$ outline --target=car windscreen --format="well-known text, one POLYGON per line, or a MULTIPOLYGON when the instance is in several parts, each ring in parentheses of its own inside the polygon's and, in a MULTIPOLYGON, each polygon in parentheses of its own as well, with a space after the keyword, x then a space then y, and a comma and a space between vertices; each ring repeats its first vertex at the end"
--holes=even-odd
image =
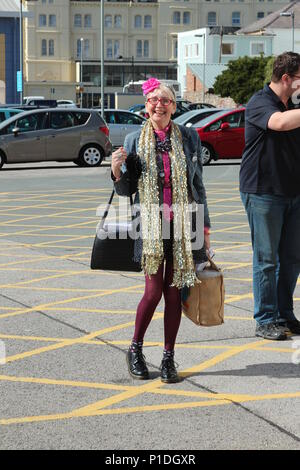
MULTIPOLYGON (((221 111, 216 113, 215 113, 211 115, 200 121, 199 126, 199 127, 203 127, 216 119, 217 119, 223 116, 227 112, 221 111)), ((193 126, 196 127, 196 124, 193 126)))

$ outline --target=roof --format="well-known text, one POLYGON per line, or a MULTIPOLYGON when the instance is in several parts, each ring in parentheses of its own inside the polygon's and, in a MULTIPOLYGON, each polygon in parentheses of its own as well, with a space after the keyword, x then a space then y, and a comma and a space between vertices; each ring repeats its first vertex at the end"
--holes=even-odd
MULTIPOLYGON (((205 87, 209 89, 209 88, 213 88, 215 81, 217 76, 227 69, 228 65, 226 64, 205 64, 205 87)), ((189 67, 192 73, 194 74, 202 83, 204 78, 203 74, 204 70, 204 65, 202 64, 193 64, 187 63, 187 67, 189 67)))
POLYGON ((210 28, 209 36, 210 35, 216 34, 219 35, 223 34, 224 35, 233 34, 240 29, 239 27, 229 26, 214 26, 210 28))
MULTIPOLYGON (((0 17, 19 17, 20 11, 20 1, 18 0, 1 0, 0 3, 0 17)), ((28 13, 26 9, 23 4, 23 17, 28 16, 28 13)))
POLYGON ((294 28, 300 28, 300 1, 294 1, 286 5, 282 8, 251 24, 245 27, 238 30, 237 34, 243 34, 262 33, 267 32, 271 29, 291 29, 291 16, 280 16, 280 13, 285 12, 294 12, 294 28))

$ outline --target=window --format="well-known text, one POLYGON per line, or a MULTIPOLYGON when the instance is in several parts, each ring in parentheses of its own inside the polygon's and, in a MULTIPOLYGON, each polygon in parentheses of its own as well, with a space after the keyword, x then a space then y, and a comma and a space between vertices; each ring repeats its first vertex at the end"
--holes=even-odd
POLYGON ((244 127, 245 123, 244 118, 244 111, 240 112, 238 112, 230 114, 226 116, 222 119, 222 123, 227 122, 229 123, 231 128, 235 128, 244 127))
POLYGON ((72 114, 74 118, 74 125, 76 126, 80 125, 84 125, 87 121, 90 116, 91 115, 87 112, 74 112, 72 114))
POLYGON ((86 14, 84 17, 84 27, 87 28, 91 28, 92 26, 92 18, 90 14, 86 14))
POLYGON ((53 129, 61 129, 71 127, 75 126, 74 125, 74 117, 72 112, 62 111, 60 112, 54 112, 50 113, 50 128, 53 129))
POLYGON ((125 113, 117 112, 115 114, 115 118, 119 124, 140 125, 144 123, 143 119, 141 119, 141 117, 137 115, 133 115, 129 113, 123 112, 125 113))
POLYGON ((135 15, 134 22, 134 27, 137 28, 141 28, 142 26, 142 16, 140 15, 135 15))
POLYGON ((74 27, 82 27, 82 18, 81 14, 75 14, 74 17, 74 27))
POLYGON ((89 57, 90 53, 90 41, 89 39, 85 39, 84 42, 84 47, 83 54, 85 58, 89 57))
POLYGON ((145 15, 144 20, 144 28, 152 28, 152 19, 151 15, 145 15))
POLYGON ((81 57, 81 41, 82 43, 81 39, 77 39, 77 52, 76 54, 77 58, 81 57))
POLYGON ((112 15, 105 15, 105 28, 112 28, 112 15))
POLYGON ((34 114, 31 114, 22 118, 18 119, 17 123, 15 122, 14 121, 13 127, 18 127, 22 133, 27 132, 39 130, 44 128, 44 121, 46 117, 46 113, 38 113, 34 114))
POLYGON ((42 27, 47 25, 47 21, 46 16, 45 14, 40 14, 39 17, 39 26, 42 27))
POLYGON ((144 57, 149 57, 149 42, 150 41, 146 40, 144 42, 144 57))
POLYGON ((191 17, 190 12, 184 12, 183 15, 183 24, 190 24, 191 20, 191 17))
POLYGON ((56 27, 56 15, 54 14, 50 14, 49 17, 49 26, 52 27, 56 27))
POLYGON ((173 24, 180 24, 181 22, 181 13, 179 11, 175 11, 173 14, 173 24))
POLYGON ((234 43, 222 43, 222 55, 234 55, 234 43))
POLYGON ((251 55, 257 55, 264 54, 264 43, 252 43, 251 46, 251 55))
POLYGON ((137 43, 136 53, 137 57, 142 57, 142 40, 138 40, 137 43))
POLYGON ((108 58, 112 58, 113 56, 113 44, 111 39, 107 39, 109 40, 106 40, 106 57, 108 58))
POLYGON ((215 26, 217 24, 216 19, 216 12, 208 12, 207 22, 208 26, 215 26))
POLYGON ((47 54, 47 41, 46 39, 42 39, 41 44, 41 54, 42 56, 46 56, 47 54))
POLYGON ((48 43, 48 50, 49 56, 54 56, 54 40, 52 39, 50 39, 48 43))
POLYGON ((120 56, 120 41, 118 40, 107 39, 106 42, 106 56, 108 59, 117 58, 120 56))
POLYGON ((115 40, 114 43, 114 58, 118 58, 120 55, 120 42, 119 40, 115 40))
POLYGON ((232 15, 232 23, 233 27, 235 25, 240 25, 240 12, 233 12, 232 15))
POLYGON ((173 54, 172 53, 173 58, 178 58, 178 41, 177 39, 173 39, 172 48, 174 49, 172 50, 173 54))
POLYGON ((117 28, 121 28, 122 26, 122 16, 120 15, 115 15, 114 18, 114 27, 117 28))
POLYGON ((264 12, 257 12, 257 19, 265 18, 264 17, 264 12))

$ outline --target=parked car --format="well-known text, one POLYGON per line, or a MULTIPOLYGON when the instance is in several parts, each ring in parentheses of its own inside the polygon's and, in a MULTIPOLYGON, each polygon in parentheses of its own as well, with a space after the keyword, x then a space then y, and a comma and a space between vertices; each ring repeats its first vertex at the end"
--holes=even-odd
POLYGON ((211 160, 237 158, 241 158, 245 144, 244 130, 245 122, 245 108, 240 108, 232 110, 226 110, 212 115, 201 121, 199 127, 194 126, 196 129, 200 137, 202 145, 202 159, 203 165, 209 164, 211 160))
POLYGON ((197 125, 200 121, 213 114, 225 110, 222 108, 206 108, 204 109, 194 110, 186 112, 174 119, 173 120, 175 123, 190 127, 194 125, 197 125))
POLYGON ((52 107, 56 107, 57 105, 57 101, 54 99, 48 99, 37 97, 28 97, 23 99, 23 105, 34 106, 52 107))
POLYGON ((187 106, 189 110, 203 109, 206 108, 215 108, 215 106, 211 104, 207 103, 199 102, 195 102, 197 103, 189 103, 187 106))
POLYGON ((104 114, 105 120, 109 128, 109 133, 111 142, 113 147, 118 147, 123 145, 126 135, 130 133, 140 129, 141 125, 145 122, 145 118, 138 115, 127 110, 113 109, 105 109, 104 114))
MULTIPOLYGON (((173 119, 175 119, 185 113, 189 111, 189 110, 187 107, 187 102, 184 100, 178 99, 180 100, 176 100, 176 110, 172 118, 173 119)), ((145 106, 144 108, 137 112, 135 113, 142 117, 147 118, 149 117, 146 111, 146 110, 145 106)))
POLYGON ((136 113, 145 107, 144 103, 140 104, 136 104, 132 106, 129 108, 127 109, 131 112, 132 112, 136 113))
POLYGON ((0 123, 1 123, 6 120, 15 115, 22 112, 22 110, 10 108, 0 108, 0 123))
POLYGON ((98 111, 89 109, 77 109, 49 108, 24 112, 17 115, 0 124, 0 168, 6 163, 16 163, 50 161, 72 161, 78 165, 94 167, 100 165, 103 159, 111 154, 112 146, 108 137, 109 130, 105 122, 101 117, 98 111))
POLYGON ((72 108, 77 108, 77 106, 75 102, 71 100, 63 99, 59 100, 55 100, 57 101, 57 107, 72 108))

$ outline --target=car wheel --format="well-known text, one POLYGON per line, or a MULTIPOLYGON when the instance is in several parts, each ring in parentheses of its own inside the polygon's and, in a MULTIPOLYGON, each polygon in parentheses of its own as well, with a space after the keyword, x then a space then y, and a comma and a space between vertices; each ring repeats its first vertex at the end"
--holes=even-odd
POLYGON ((208 165, 213 157, 213 152, 211 148, 207 145, 203 143, 202 145, 201 154, 202 164, 204 165, 208 165))
POLYGON ((80 166, 91 167, 95 167, 100 165, 103 159, 103 152, 101 148, 97 145, 95 144, 89 144, 82 148, 80 152, 79 158, 74 162, 80 166))
POLYGON ((2 168, 2 167, 5 162, 5 157, 3 153, 1 151, 0 153, 0 168, 2 168))

